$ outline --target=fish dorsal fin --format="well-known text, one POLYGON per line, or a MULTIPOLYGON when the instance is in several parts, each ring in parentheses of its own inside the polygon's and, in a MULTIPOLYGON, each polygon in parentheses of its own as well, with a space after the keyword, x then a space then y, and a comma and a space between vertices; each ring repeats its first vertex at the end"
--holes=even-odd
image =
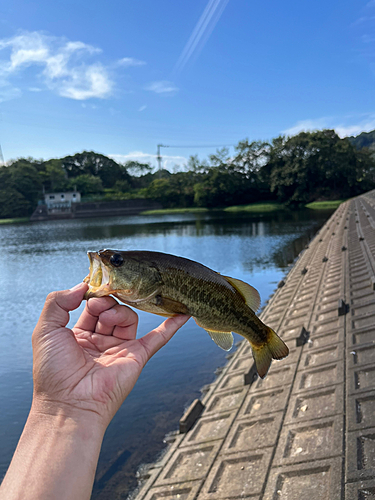
POLYGON ((260 296, 257 290, 249 284, 237 279, 231 277, 223 276, 242 296, 249 307, 255 312, 259 309, 261 301, 260 296))
POLYGON ((231 332, 221 332, 206 330, 207 332, 210 336, 213 341, 221 348, 226 351, 228 351, 232 348, 234 340, 231 332))

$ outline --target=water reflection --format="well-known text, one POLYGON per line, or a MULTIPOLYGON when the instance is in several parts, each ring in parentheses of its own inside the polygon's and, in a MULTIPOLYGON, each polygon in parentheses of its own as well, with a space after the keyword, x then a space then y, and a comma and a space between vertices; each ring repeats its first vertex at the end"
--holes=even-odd
MULTIPOLYGON (((214 213, 158 216, 119 217, 100 219, 59 221, 5 226, 0 226, 0 260, 1 268, 0 313, 2 320, 0 332, 0 438, 2 453, 0 459, 0 475, 4 474, 18 439, 30 405, 32 391, 31 374, 31 334, 47 294, 52 290, 68 288, 82 280, 88 270, 87 250, 106 248, 155 250, 180 255, 200 262, 216 270, 249 282, 258 289, 264 303, 295 258, 328 215, 311 211, 259 215, 214 213)), ((101 452, 93 498, 103 500, 125 495, 135 484, 135 472, 140 463, 151 461, 160 450, 165 433, 176 428, 185 406, 199 395, 199 388, 213 380, 215 368, 225 363, 225 352, 220 350, 191 319, 175 338, 153 358, 142 374, 134 390, 119 411, 107 431, 101 452)), ((145 333, 160 323, 159 317, 140 312, 140 333, 145 333)), ((79 316, 79 310, 72 313, 72 322, 79 316)))

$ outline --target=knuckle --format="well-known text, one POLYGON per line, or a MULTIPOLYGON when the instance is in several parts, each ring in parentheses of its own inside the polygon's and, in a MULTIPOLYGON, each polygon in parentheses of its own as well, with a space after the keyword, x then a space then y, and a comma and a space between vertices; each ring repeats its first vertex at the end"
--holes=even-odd
POLYGON ((48 304, 52 302, 56 302, 58 297, 58 293, 57 291, 53 291, 48 294, 46 298, 46 304, 48 304))

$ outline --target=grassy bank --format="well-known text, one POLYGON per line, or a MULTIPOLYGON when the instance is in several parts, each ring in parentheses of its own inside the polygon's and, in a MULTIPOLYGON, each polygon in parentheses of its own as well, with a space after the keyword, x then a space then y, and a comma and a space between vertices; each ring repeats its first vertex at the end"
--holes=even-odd
POLYGON ((259 212, 260 213, 277 211, 281 210, 285 210, 285 206, 279 203, 275 202, 268 202, 264 203, 260 202, 261 203, 256 203, 245 205, 231 206, 224 209, 224 211, 229 212, 250 212, 255 213, 259 212))
MULTIPOLYGON (((261 202, 245 205, 230 206, 223 209, 222 210, 226 212, 235 213, 245 212, 252 213, 265 213, 274 212, 282 210, 287 210, 286 206, 280 203, 271 201, 269 202, 261 202)), ((161 215, 170 214, 193 213, 201 213, 208 212, 212 210, 207 208, 190 207, 188 208, 184 208, 162 209, 145 211, 140 214, 145 215, 161 215)), ((308 204, 304 207, 315 210, 335 210, 344 200, 334 200, 332 201, 317 201, 308 204)), ((213 210, 221 210, 217 208, 213 210)))
POLYGON ((22 218, 14 218, 4 219, 0 219, 0 224, 8 224, 15 223, 28 222, 29 220, 29 218, 28 217, 24 217, 22 218))
POLYGON ((307 208, 315 210, 337 209, 339 205, 345 201, 347 200, 333 200, 331 201, 318 201, 307 204, 306 207, 307 208))

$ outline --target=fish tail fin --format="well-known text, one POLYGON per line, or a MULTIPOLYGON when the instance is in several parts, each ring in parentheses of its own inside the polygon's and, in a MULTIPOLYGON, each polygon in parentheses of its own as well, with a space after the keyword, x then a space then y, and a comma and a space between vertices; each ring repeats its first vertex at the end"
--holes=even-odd
POLYGON ((261 378, 265 377, 269 369, 272 359, 281 360, 289 354, 289 350, 285 343, 281 339, 269 326, 268 329, 267 342, 259 347, 252 345, 252 350, 254 359, 258 373, 261 378))

